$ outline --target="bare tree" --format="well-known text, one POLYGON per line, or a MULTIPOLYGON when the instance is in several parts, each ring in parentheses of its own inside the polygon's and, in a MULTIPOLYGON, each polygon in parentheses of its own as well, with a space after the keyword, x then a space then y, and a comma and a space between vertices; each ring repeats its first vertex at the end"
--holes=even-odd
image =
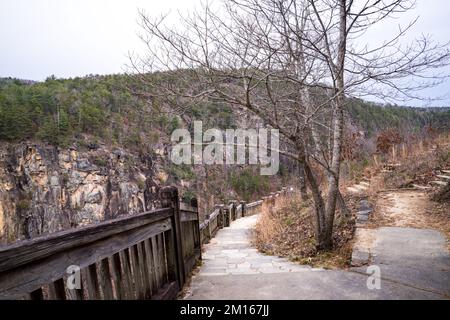
POLYGON ((361 39, 363 34, 374 25, 412 8, 415 2, 408 0, 368 0, 364 1, 340 0, 232 0, 217 4, 204 4, 201 9, 181 17, 176 25, 169 25, 165 16, 153 19, 141 10, 140 19, 143 32, 141 37, 148 50, 144 56, 131 58, 132 68, 148 86, 147 94, 153 98, 159 96, 169 100, 173 110, 183 114, 186 105, 205 98, 229 103, 234 108, 256 114, 267 126, 278 129, 284 140, 282 153, 298 161, 301 169, 300 181, 303 171, 314 201, 316 224, 317 249, 331 249, 334 218, 338 201, 343 202, 339 190, 346 97, 353 95, 385 97, 414 97, 417 90, 433 85, 445 79, 429 73, 450 63, 448 46, 435 44, 427 37, 406 46, 402 46, 402 40, 415 21, 378 47, 366 45, 361 39), (327 176, 326 188, 322 188, 317 178, 318 170, 323 170, 327 176))

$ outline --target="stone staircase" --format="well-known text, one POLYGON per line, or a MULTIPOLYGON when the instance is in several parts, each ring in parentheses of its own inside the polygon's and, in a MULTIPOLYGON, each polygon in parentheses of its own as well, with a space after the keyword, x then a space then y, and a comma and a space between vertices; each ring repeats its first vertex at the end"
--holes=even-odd
POLYGON ((370 179, 369 179, 365 177, 364 176, 360 182, 349 187, 347 187, 347 191, 348 191, 354 194, 362 194, 366 191, 369 190, 370 184, 370 179))
POLYGON ((426 185, 413 184, 413 188, 419 189, 426 190, 434 188, 442 188, 446 186, 450 181, 450 169, 441 169, 443 170, 438 170, 433 172, 433 180, 431 181, 426 185))

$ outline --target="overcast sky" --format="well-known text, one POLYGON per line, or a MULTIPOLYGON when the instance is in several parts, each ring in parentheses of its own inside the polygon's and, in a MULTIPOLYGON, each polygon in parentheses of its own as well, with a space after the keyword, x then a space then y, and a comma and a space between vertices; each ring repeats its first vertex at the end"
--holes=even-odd
MULTIPOLYGON (((129 51, 139 51, 140 41, 136 35, 139 30, 137 23, 137 9, 142 8, 151 14, 157 15, 168 11, 185 10, 198 4, 200 0, 25 0, 0 0, 0 77, 14 77, 35 80, 44 80, 49 74, 64 78, 92 74, 107 74, 123 72, 129 51)), ((419 14, 420 19, 410 35, 431 34, 435 40, 442 42, 450 42, 450 9, 449 0, 418 0, 418 7, 406 17, 394 21, 395 24, 402 23, 419 14)), ((370 41, 374 41, 391 32, 395 26, 392 23, 378 26, 375 33, 371 35, 370 41)), ((426 92, 433 96, 442 96, 450 93, 450 82, 426 92)), ((432 103, 436 105, 450 105, 450 98, 444 101, 432 103)), ((421 105, 423 102, 409 102, 413 105, 421 105)))

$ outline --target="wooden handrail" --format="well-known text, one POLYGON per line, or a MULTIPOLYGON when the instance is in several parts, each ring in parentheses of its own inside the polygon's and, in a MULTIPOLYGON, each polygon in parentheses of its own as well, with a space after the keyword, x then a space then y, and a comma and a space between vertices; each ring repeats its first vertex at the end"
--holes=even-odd
POLYGON ((262 205, 263 201, 264 200, 261 200, 257 201, 250 203, 246 205, 247 208, 251 208, 259 205, 262 205))
POLYGON ((40 236, 33 239, 19 241, 12 244, 0 247, 0 272, 11 269, 30 262, 36 259, 42 259, 53 254, 88 243, 98 241, 98 240, 148 224, 154 223, 165 219, 173 215, 173 210, 169 208, 163 208, 134 215, 122 217, 83 227, 56 232, 49 235, 40 236))
MULTIPOLYGON (((126 216, 79 228, 66 230, 28 240, 24 240, 0 247, 0 299, 146 299, 173 299, 185 283, 187 277, 201 257, 201 244, 210 240, 220 229, 228 226, 232 220, 257 212, 264 201, 260 200, 247 204, 243 201, 230 203, 228 206, 220 205, 200 225, 197 201, 193 201, 189 204, 179 203, 178 190, 174 187, 165 187, 160 190, 160 200, 163 208, 130 216, 126 216), (69 290, 66 286, 67 266, 75 266, 81 269, 83 288, 69 290)), ((279 193, 274 194, 269 198, 273 200, 279 193)))

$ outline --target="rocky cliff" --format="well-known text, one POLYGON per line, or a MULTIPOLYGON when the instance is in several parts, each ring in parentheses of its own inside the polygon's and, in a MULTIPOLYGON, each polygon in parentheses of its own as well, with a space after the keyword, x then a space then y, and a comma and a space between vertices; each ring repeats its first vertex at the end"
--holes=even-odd
POLYGON ((0 243, 5 243, 67 228, 80 226, 116 217, 123 214, 132 214, 152 209, 159 185, 167 180, 167 175, 159 166, 157 159, 162 154, 139 155, 131 154, 121 149, 110 150, 104 146, 92 145, 86 148, 74 147, 63 149, 41 144, 22 143, 20 144, 4 144, 0 150, 0 243))

